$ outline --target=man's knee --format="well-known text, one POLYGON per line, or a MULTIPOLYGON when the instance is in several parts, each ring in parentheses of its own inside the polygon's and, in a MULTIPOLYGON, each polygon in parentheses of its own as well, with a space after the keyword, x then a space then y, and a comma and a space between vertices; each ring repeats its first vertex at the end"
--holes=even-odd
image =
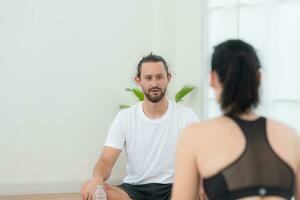
POLYGON ((119 192, 111 190, 108 190, 107 192, 106 190, 107 200, 131 200, 131 198, 119 192))
POLYGON ((106 191, 107 199, 108 200, 132 200, 125 191, 122 190, 118 188, 118 189, 110 187, 109 187, 104 191, 106 191))

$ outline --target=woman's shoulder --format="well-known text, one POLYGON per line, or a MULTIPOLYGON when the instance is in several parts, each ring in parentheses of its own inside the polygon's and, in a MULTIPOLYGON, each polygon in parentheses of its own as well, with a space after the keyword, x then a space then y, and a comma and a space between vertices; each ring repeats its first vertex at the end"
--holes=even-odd
POLYGON ((204 120, 190 125, 185 129, 189 131, 187 132, 192 132, 203 133, 209 131, 215 130, 223 127, 228 125, 228 121, 229 123, 230 121, 227 117, 223 116, 218 116, 220 117, 216 117, 204 120))
POLYGON ((199 142, 203 142, 206 143, 211 141, 209 140, 214 140, 222 134, 224 132, 221 130, 227 129, 230 124, 230 120, 226 117, 222 116, 218 117, 217 117, 205 120, 195 123, 192 124, 183 129, 182 132, 183 137, 187 138, 191 142, 195 141, 199 146, 199 142))
POLYGON ((300 139, 299 135, 300 137, 299 133, 297 133, 296 129, 292 127, 286 123, 283 122, 276 119, 271 118, 267 118, 267 129, 269 129, 269 131, 275 134, 279 134, 284 136, 285 137, 289 137, 294 139, 298 139, 298 140, 300 139))
POLYGON ((269 118, 267 120, 267 132, 269 140, 269 141, 276 152, 283 158, 289 158, 291 165, 296 171, 297 165, 298 164, 295 164, 300 162, 300 136, 294 128, 283 122, 275 119, 269 118))

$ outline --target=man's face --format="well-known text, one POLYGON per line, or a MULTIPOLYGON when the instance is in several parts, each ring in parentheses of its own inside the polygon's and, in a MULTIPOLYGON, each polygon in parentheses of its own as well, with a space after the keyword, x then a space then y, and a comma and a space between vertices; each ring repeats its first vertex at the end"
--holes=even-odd
POLYGON ((141 69, 140 77, 136 77, 136 81, 141 87, 144 93, 146 98, 150 101, 154 103, 159 102, 165 95, 167 89, 168 83, 172 75, 168 75, 165 68, 163 63, 161 62, 147 62, 142 64, 141 69))

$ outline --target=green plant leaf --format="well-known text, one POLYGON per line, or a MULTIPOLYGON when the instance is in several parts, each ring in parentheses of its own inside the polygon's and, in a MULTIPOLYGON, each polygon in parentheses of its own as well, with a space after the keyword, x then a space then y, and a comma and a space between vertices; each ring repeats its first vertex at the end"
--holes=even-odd
POLYGON ((126 88, 126 91, 130 91, 131 92, 136 96, 139 101, 143 101, 144 99, 144 94, 140 89, 136 88, 126 88))
POLYGON ((119 106, 120 109, 125 109, 131 107, 129 105, 121 104, 119 106))
POLYGON ((195 87, 189 84, 184 85, 177 93, 176 92, 175 99, 176 103, 179 102, 183 101, 183 97, 190 93, 195 87))

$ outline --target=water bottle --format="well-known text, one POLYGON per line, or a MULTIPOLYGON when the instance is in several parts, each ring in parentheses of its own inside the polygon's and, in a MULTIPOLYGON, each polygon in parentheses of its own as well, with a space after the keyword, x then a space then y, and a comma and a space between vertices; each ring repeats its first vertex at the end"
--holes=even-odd
POLYGON ((97 185, 97 187, 93 197, 93 200, 107 200, 105 191, 104 190, 103 185, 97 185))

